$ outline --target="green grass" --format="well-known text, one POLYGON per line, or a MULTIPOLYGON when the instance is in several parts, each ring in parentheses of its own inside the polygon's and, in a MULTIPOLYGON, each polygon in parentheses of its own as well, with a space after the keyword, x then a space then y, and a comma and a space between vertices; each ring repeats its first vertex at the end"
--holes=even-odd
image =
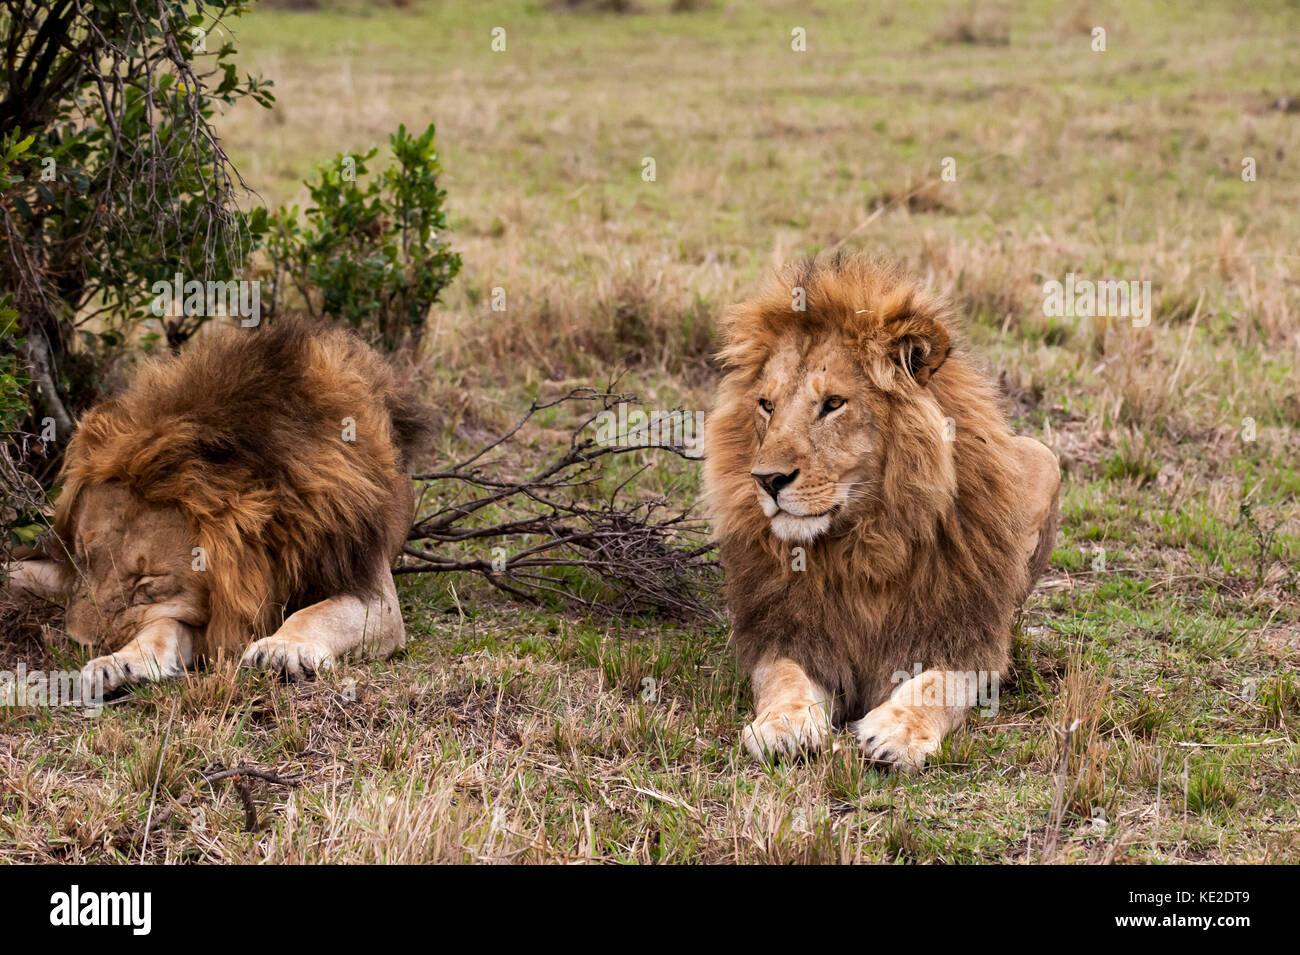
MULTIPOLYGON (((860 761, 848 736, 836 752, 766 770, 745 758, 738 739, 751 705, 721 623, 672 625, 510 605, 482 582, 454 577, 401 582, 409 646, 392 662, 349 665, 319 682, 295 687, 222 669, 134 693, 93 720, 67 712, 0 710, 0 855, 30 861, 269 861, 1218 862, 1299 860, 1300 601, 1297 597, 1299 416, 1294 211, 1300 200, 1296 119, 1271 104, 1300 94, 1296 5, 1016 4, 1006 45, 950 43, 967 4, 887 11, 844 0, 816 3, 712 4, 678 15, 653 2, 638 16, 554 14, 538 3, 341 6, 309 13, 258 11, 238 28, 243 64, 276 80, 278 110, 240 109, 221 119, 233 158, 271 204, 304 199, 299 183, 322 158, 382 141, 393 127, 437 123, 462 274, 433 316, 425 352, 402 360, 435 409, 440 458, 453 459, 518 418, 530 398, 616 375, 657 407, 707 408, 712 392, 710 329, 723 307, 749 294, 778 261, 840 245, 900 259, 953 299, 967 317, 966 345, 1002 383, 1019 430, 1051 444, 1065 467, 1062 526, 1049 574, 1022 614, 998 713, 958 730, 919 777, 884 776, 860 761), (1043 316, 1041 283, 1067 273, 1153 280, 1156 315, 1148 328, 1043 316), (238 786, 201 780, 216 763, 308 774, 298 787, 249 782, 259 828, 251 833, 238 786), (1089 51, 1091 25, 1107 26, 1108 52, 1089 51), (507 27, 508 52, 490 52, 491 27, 507 27), (494 286, 508 289, 508 313, 488 310, 494 286), (808 53, 790 51, 792 27, 808 29, 808 53), (957 183, 938 182, 943 157, 957 159, 957 183), (1258 182, 1239 180, 1245 155, 1258 158, 1258 182), (640 180, 641 157, 656 157, 657 182, 640 180)), ((699 491, 696 463, 648 470, 635 489, 690 504, 699 491)), ((560 419, 528 435, 530 453, 546 454, 560 419)))

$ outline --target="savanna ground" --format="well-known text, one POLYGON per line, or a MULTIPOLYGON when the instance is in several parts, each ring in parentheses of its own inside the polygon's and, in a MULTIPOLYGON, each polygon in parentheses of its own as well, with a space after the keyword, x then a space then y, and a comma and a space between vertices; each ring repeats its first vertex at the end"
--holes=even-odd
MULTIPOLYGON (((481 579, 403 579, 409 646, 392 662, 350 666, 298 687, 220 669, 130 694, 93 719, 68 711, 0 710, 0 854, 18 861, 578 861, 1227 862, 1300 860, 1300 603, 1297 599, 1300 300, 1296 279, 1300 135, 1300 9, 1294 3, 922 5, 904 10, 847 0, 768 3, 641 4, 640 13, 558 12, 536 3, 367 6, 255 11, 238 29, 243 65, 276 81, 277 109, 239 108, 220 123, 246 180, 272 205, 306 198, 298 182, 332 154, 383 142, 391 128, 437 122, 461 274, 430 321, 435 333, 405 365, 437 411, 437 460, 454 459, 512 422, 535 396, 621 379, 655 408, 708 408, 712 395, 711 334, 715 317, 790 257, 841 247, 902 259, 967 315, 966 346, 1001 380, 1016 427, 1055 448, 1065 471, 1062 527, 1050 572, 1023 612, 997 716, 970 721, 921 776, 886 776, 863 764, 846 736, 837 752, 767 770, 746 759, 738 740, 751 706, 719 620, 673 625, 508 603, 481 579), (1042 284, 1072 271, 1084 278, 1151 280, 1155 313, 1150 325, 1044 316, 1042 284), (204 770, 243 765, 305 777, 296 787, 252 779, 203 783, 204 770), (507 52, 491 51, 492 27, 507 28, 507 52), (492 288, 507 289, 508 311, 490 310, 492 288), (944 156, 956 159, 957 182, 939 180, 944 156), (1106 52, 1092 52, 1092 26, 1106 27, 1106 52), (792 28, 806 28, 807 52, 791 51, 792 28), (642 181, 642 157, 655 157, 656 182, 642 181), (1242 181, 1242 158, 1255 158, 1257 181, 1242 181)), ((698 493, 699 465, 656 456, 634 491, 689 504, 698 493)), ((82 657, 55 636, 49 651, 11 646, 33 663, 76 665, 82 657)), ((528 440, 544 454, 559 434, 538 429, 528 440)))

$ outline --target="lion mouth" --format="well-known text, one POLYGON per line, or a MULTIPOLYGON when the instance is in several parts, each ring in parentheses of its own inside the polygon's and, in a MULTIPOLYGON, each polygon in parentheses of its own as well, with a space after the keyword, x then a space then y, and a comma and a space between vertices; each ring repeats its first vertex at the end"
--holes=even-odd
POLYGON ((832 523, 831 516, 835 509, 814 515, 797 515, 784 511, 779 511, 770 518, 769 526, 773 534, 779 539, 792 544, 807 544, 829 531, 832 523))
POLYGON ((835 513, 840 509, 840 505, 834 505, 826 510, 821 512, 806 514, 801 514, 790 511, 783 508, 778 508, 776 514, 772 517, 779 516, 777 515, 800 519, 816 519, 829 517, 835 513))

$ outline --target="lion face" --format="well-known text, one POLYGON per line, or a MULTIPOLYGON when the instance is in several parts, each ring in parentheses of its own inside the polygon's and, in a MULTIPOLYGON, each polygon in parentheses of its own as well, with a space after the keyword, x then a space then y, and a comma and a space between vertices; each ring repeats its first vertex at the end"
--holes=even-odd
POLYGON ((954 461, 948 423, 930 378, 945 364, 951 349, 946 306, 929 298, 898 272, 861 259, 838 259, 822 267, 811 261, 788 270, 755 299, 728 310, 721 325, 723 345, 719 355, 726 371, 710 423, 705 485, 718 538, 804 544, 826 536, 849 536, 855 527, 875 533, 885 528, 906 533, 914 515, 942 513, 955 493, 954 461))
POLYGON ((825 535, 848 535, 853 527, 906 529, 909 516, 919 509, 937 515, 955 494, 954 459, 946 433, 947 421, 930 381, 952 350, 945 305, 928 297, 899 272, 862 259, 837 258, 824 266, 809 261, 784 272, 757 298, 729 309, 720 327, 723 344, 719 356, 726 370, 710 426, 704 482, 718 539, 809 543, 825 535))
POLYGON ((193 626, 202 626, 207 597, 203 574, 191 568, 194 535, 178 509, 147 503, 118 482, 84 486, 78 496, 69 546, 76 574, 67 612, 67 635, 86 645, 104 643, 114 646, 134 636, 148 622, 162 618, 178 620, 193 626))
POLYGON ((878 447, 881 399, 835 339, 829 338, 805 351, 788 342, 772 355, 758 378, 752 412, 759 444, 750 469, 757 501, 776 536, 793 544, 813 541, 872 500, 871 488, 879 479, 878 447))

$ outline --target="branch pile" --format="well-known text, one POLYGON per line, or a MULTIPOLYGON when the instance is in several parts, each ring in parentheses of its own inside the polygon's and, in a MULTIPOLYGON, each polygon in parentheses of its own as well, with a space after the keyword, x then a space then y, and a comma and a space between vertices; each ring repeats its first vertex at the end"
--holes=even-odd
POLYGON ((582 387, 550 402, 534 402, 514 427, 466 459, 445 470, 415 475, 423 485, 421 499, 436 502, 427 514, 418 514, 404 550, 406 561, 395 573, 467 571, 477 573, 508 595, 534 602, 548 595, 585 607, 621 613, 653 613, 678 619, 716 614, 710 595, 720 579, 704 520, 662 498, 634 498, 630 489, 651 464, 643 464, 609 490, 602 489, 608 466, 619 455, 641 453, 687 456, 683 447, 641 445, 635 431, 616 442, 598 440, 594 424, 603 412, 612 412, 620 403, 635 404, 636 396, 582 387), (559 406, 577 407, 582 415, 562 453, 516 477, 503 476, 514 441, 539 413, 559 406))

